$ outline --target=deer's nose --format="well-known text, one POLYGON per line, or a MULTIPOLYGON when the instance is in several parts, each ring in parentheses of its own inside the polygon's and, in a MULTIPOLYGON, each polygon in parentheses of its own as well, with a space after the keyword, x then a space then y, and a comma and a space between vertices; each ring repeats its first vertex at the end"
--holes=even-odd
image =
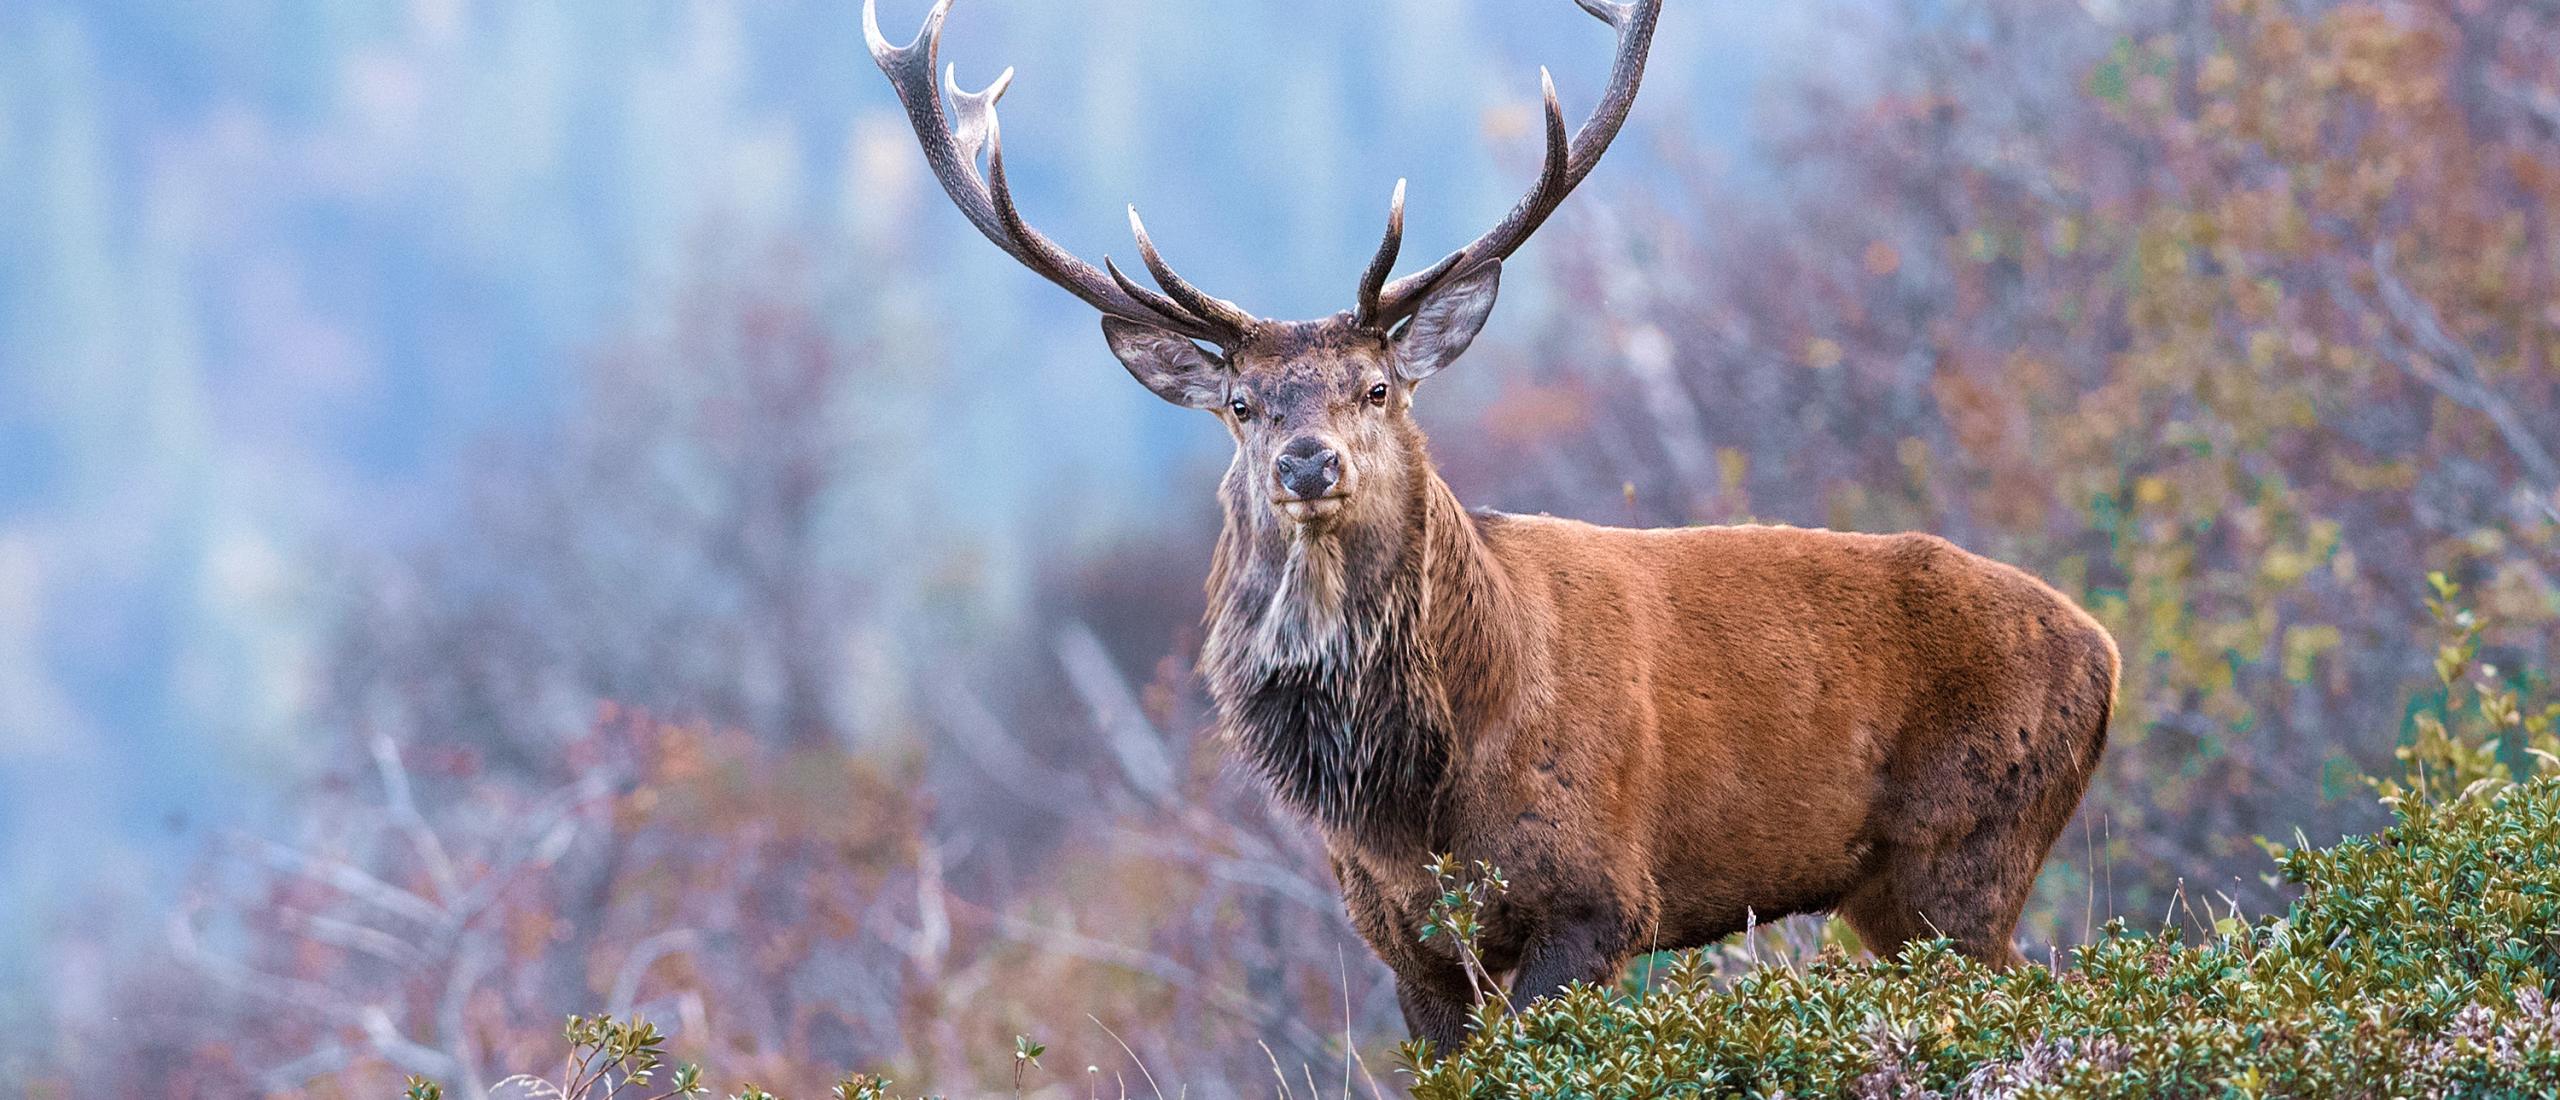
POLYGON ((1310 500, 1330 495, 1341 480, 1342 466, 1338 453, 1315 436, 1303 436, 1291 441, 1275 459, 1275 477, 1282 491, 1293 499, 1310 500))

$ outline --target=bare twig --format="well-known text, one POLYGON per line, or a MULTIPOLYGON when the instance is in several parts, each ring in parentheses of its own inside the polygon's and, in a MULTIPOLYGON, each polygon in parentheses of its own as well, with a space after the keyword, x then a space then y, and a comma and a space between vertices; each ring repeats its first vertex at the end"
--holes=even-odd
POLYGON ((2548 495, 2560 488, 2560 458, 2528 427, 2522 415, 2494 389, 2472 349, 2451 334, 2436 311, 2409 288, 2394 271, 2394 249, 2388 240, 2375 243, 2371 253, 2371 268, 2381 301, 2394 324, 2406 333, 2420 354, 2400 357, 2405 370, 2452 402, 2484 415, 2496 427, 2511 453, 2544 495, 2546 509, 2551 507, 2548 495))
POLYGON ((306 877, 329 886, 349 896, 429 928, 443 928, 450 917, 444 908, 427 899, 391 884, 351 864, 307 853, 261 837, 251 843, 262 862, 274 869, 306 877))
POLYGON ((287 905, 279 911, 279 916, 297 925, 315 941, 355 951, 379 959, 403 970, 416 970, 428 962, 424 952, 407 940, 377 928, 287 905))
POLYGON ((1233 883, 1269 889, 1328 918, 1341 916, 1340 903, 1333 893, 1304 876, 1292 873, 1279 853, 1265 851, 1234 857, 1205 854, 1200 844, 1161 838, 1126 827, 1115 830, 1117 843, 1160 859, 1191 861, 1208 874, 1233 883))
POLYGON ((370 749, 383 779, 387 808, 393 821, 412 841, 441 895, 448 898, 455 896, 459 888, 455 866, 440 838, 417 807, 408 775, 396 745, 387 733, 375 732, 371 739, 370 749))
POLYGON ((354 1061, 354 1052, 344 1043, 332 1042, 315 1049, 291 1061, 264 1071, 259 1075, 267 1082, 268 1091, 279 1094, 295 1093, 307 1087, 314 1078, 344 1069, 354 1061))
POLYGON ((921 843, 917 863, 916 888, 918 928, 905 947, 909 960, 921 974, 938 973, 950 944, 951 933, 941 845, 929 837, 921 843))
POLYGON ((523 872, 548 867, 563 856, 579 834, 577 815, 613 793, 619 778, 601 772, 591 773, 548 794, 525 827, 516 831, 512 852, 493 858, 492 865, 500 869, 475 879, 448 908, 455 925, 467 924, 517 882, 523 872))
POLYGON ((2560 138, 2560 96, 2541 89, 2529 90, 2521 86, 2502 86, 2505 97, 2524 114, 2526 118, 2535 124, 2545 138, 2560 138))
POLYGON ((1011 798, 1062 816, 1076 815, 1091 807, 1095 795, 1081 778, 1046 769, 1046 774, 1032 774, 1038 759, 1008 733, 1003 724, 974 695, 952 678, 938 678, 932 686, 936 723, 950 738, 950 743, 959 748, 991 780, 1011 798))
POLYGON ((1182 988, 1195 989, 1205 988, 1204 979, 1196 970, 1166 955, 1114 943, 1065 929, 1052 927, 999 913, 988 912, 999 932, 1011 939, 1067 955, 1140 972, 1182 988))
POLYGON ((470 996, 493 962, 494 951, 488 941, 479 937, 464 937, 451 961, 445 987, 438 1008, 438 1025, 446 1045, 444 1053, 454 1063, 471 1096, 486 1093, 485 1079, 465 1016, 470 996))
POLYGON ((335 990, 306 980, 268 973, 206 951, 185 913, 172 914, 168 926, 170 942, 178 957, 196 970, 242 992, 286 1008, 306 1012, 344 1025, 360 1021, 361 1008, 341 998, 335 990))
POLYGON ((1143 1059, 1140 1059, 1120 1035, 1089 1012, 1088 1018, 1109 1035, 1139 1069, 1155 1093, 1157 1100, 1165 1100, 1161 1087, 1155 1080, 1143 1059))
POLYGON ((1070 683, 1091 712, 1095 726, 1105 734, 1123 775, 1138 794, 1151 803, 1161 803, 1172 793, 1176 772, 1164 746, 1164 739, 1147 718, 1135 692, 1110 657, 1106 648, 1090 627, 1081 622, 1071 622, 1057 631, 1055 651, 1070 683))
POLYGON ((478 1087, 476 1074, 449 1053, 425 1046, 403 1034, 387 1010, 379 1006, 369 1006, 361 1012, 360 1025, 375 1050, 398 1067, 424 1076, 446 1078, 464 1077, 475 1084, 474 1093, 486 1092, 478 1087))
POLYGON ((1279 1087, 1278 1100, 1293 1100, 1293 1091, 1279 1063, 1275 1052, 1269 1047, 1267 1042, 1257 1039, 1257 1045, 1264 1051, 1269 1062, 1271 1070, 1279 1087))
POLYGON ((700 949, 700 936, 694 929, 682 928, 661 932, 645 938, 633 945, 617 975, 608 1000, 607 1014, 619 1018, 629 1018, 647 971, 659 960, 675 953, 700 949))

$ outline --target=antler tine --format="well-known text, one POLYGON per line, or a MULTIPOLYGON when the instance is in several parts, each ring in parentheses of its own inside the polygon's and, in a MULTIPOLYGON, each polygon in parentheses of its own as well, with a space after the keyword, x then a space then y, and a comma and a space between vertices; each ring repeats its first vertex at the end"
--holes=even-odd
POLYGON ((1589 119, 1568 139, 1550 74, 1542 68, 1542 88, 1547 119, 1545 155, 1539 180, 1494 229, 1423 271, 1394 281, 1380 293, 1374 320, 1378 326, 1390 326, 1413 314, 1423 296, 1451 272, 1487 261, 1508 258, 1542 225, 1567 196, 1593 170, 1625 122, 1639 88, 1663 0, 1576 0, 1579 7, 1617 30, 1618 46, 1607 89, 1589 119))
POLYGON ((1380 296, 1400 251, 1402 242, 1407 180, 1399 178, 1394 192, 1388 223, 1382 243, 1361 280, 1357 302, 1356 323, 1363 328, 1379 329, 1379 306, 1380 296))
POLYGON ((1105 271, 1122 291, 1164 314, 1186 316, 1190 313, 1179 304, 1158 291, 1138 283, 1130 277, 1106 254, 1104 258, 1105 271))
POLYGON ((1586 11, 1617 29, 1623 31, 1634 17, 1638 3, 1609 0, 1577 0, 1578 5, 1586 11))
POLYGON ((1571 149, 1561 108, 1550 70, 1541 65, 1541 79, 1546 141, 1542 162, 1541 177, 1531 197, 1548 199, 1548 210, 1563 198, 1562 192, 1572 186, 1565 180, 1570 167, 1571 149))
POLYGON ((973 93, 964 90, 956 80, 956 65, 945 64, 943 85, 955 106, 957 118, 952 128, 954 143, 960 154, 960 162, 974 171, 980 153, 988 149, 991 142, 1000 147, 1000 136, 995 106, 1009 88, 1017 70, 1009 66, 983 90, 973 93))
POLYGON ((1242 338, 1242 329, 1183 309, 1166 300, 1131 294, 1100 270, 1069 253, 1022 220, 1006 182, 996 105, 1011 85, 1015 70, 1008 68, 983 90, 971 94, 958 86, 955 69, 944 69, 942 83, 935 81, 940 37, 954 0, 937 0, 915 39, 904 46, 892 45, 879 31, 875 0, 864 0, 863 21, 868 49, 901 98, 930 168, 955 205, 986 238, 1027 267, 1103 312, 1163 327, 1189 337, 1230 345, 1242 338), (942 95, 946 87, 957 112, 956 124, 946 116, 942 95), (981 178, 977 165, 982 150, 988 158, 987 176, 981 178))
MULTIPOLYGON (((1010 79, 1011 69, 976 100, 986 105, 982 124, 964 118, 959 139, 967 152, 970 128, 982 131, 987 145, 988 191, 1005 233, 1022 247, 1016 257, 1045 277, 1079 294, 1106 312, 1117 312, 1106 296, 1100 302, 1086 292, 1093 289, 1077 280, 1076 268, 1088 273, 1093 270, 1027 225, 1020 214, 1010 190, 1003 158, 1000 128, 992 108, 993 99, 1010 79)), ((1167 314, 1168 319, 1193 320, 1188 314, 1167 314)))
POLYGON ((916 39, 904 47, 893 46, 881 31, 877 21, 875 0, 865 0, 863 17, 866 43, 877 64, 886 70, 895 62, 903 61, 921 45, 924 55, 924 68, 929 72, 936 52, 941 29, 954 0, 939 0, 929 13, 916 39))
POLYGON ((1162 257, 1150 239, 1134 204, 1128 208, 1130 227, 1140 251, 1143 262, 1166 295, 1192 315, 1228 331, 1240 334, 1251 330, 1259 321, 1234 303, 1207 294, 1183 279, 1162 257))

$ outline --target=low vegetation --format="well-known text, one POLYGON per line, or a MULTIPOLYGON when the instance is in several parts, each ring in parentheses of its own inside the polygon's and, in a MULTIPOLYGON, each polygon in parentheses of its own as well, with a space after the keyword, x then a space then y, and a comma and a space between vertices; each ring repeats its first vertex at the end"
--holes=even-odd
POLYGON ((2306 890, 2289 912, 2252 921, 2207 902, 2179 908, 2160 932, 2131 932, 2119 921, 2062 966, 1991 971, 1937 944, 1917 945, 1893 959, 1855 962, 1834 951, 1806 968, 1765 967, 1720 990, 1694 955, 1667 967, 1650 993, 1584 989, 1496 1020, 1462 1052, 1422 1068, 1413 1092, 1425 1100, 1504 1096, 2020 1097, 2525 1096, 2560 1091, 2560 1013, 2551 1000, 2560 952, 2560 777, 2440 804, 2407 800, 2391 828, 2324 849, 2293 849, 2277 857, 2285 878, 2306 890))
MULTIPOLYGON (((1916 945, 1891 960, 1852 961, 1834 948, 1806 967, 1765 966, 1720 989, 1705 954, 1686 953, 1655 972, 1650 990, 1584 988, 1509 1015, 1487 1000, 1479 1037, 1449 1058, 1416 1062, 1411 1089, 1422 1100, 1486 1097, 2008 1097, 2529 1096, 2560 1091, 2560 1003, 2560 774, 2494 790, 2480 785, 2444 803, 2403 799, 2394 826, 2323 849, 2293 849, 2277 856, 2285 878, 2306 891, 2287 913, 2251 921, 2206 899, 2180 908, 2161 931, 2135 932, 2116 922, 2063 966, 1991 971, 1938 943, 1916 945)), ((644 1024, 572 1019, 570 1073, 524 1094, 590 1100, 707 1095, 694 1067, 663 1068, 656 1031, 644 1024)), ((888 1083, 857 1075, 836 1089, 843 1100, 879 1100, 888 1083)), ((1021 1040, 1015 1060, 1033 1070, 1038 1044, 1021 1040)), ((412 1098, 439 1097, 434 1085, 415 1082, 412 1098)), ((750 1084, 737 1097, 768 1097, 750 1084)))
MULTIPOLYGON (((1445 1057, 1406 1043, 1403 1081, 1420 1100, 1508 1097, 1995 1097, 2540 1096, 2560 1091, 2560 705, 2530 712, 2496 669, 2478 662, 2479 620, 2457 603, 2458 587, 2437 576, 2432 609, 2444 634, 2436 668, 2441 690, 2415 718, 2400 775, 2371 782, 2395 820, 2385 830, 2325 847, 2268 845, 2283 879, 2302 892, 2286 912, 2252 917, 2226 894, 2179 896, 2153 931, 2119 920, 2054 964, 1990 970, 1936 940, 1885 959, 1855 960, 1834 944, 1803 965, 1770 963, 1723 982, 1709 952, 1669 954, 1617 988, 1588 987, 1509 1013, 1486 976, 1473 1041, 1445 1057)), ((645 1022, 571 1018, 566 1035, 573 1052, 562 1080, 512 1080, 527 1096, 669 1098, 710 1094, 697 1067, 666 1067, 660 1032, 645 1022)), ((1497 869, 1443 859, 1433 868, 1445 890, 1426 933, 1469 957, 1482 905, 1504 885, 1497 869)), ((1018 1037, 1013 1052, 1015 1093, 1038 1086, 1040 1043, 1018 1037)), ((856 1075, 835 1088, 839 1100, 882 1100, 890 1083, 856 1075)), ((412 1081, 412 1100, 439 1097, 434 1084, 412 1081)), ((737 1098, 772 1100, 750 1084, 737 1098)))

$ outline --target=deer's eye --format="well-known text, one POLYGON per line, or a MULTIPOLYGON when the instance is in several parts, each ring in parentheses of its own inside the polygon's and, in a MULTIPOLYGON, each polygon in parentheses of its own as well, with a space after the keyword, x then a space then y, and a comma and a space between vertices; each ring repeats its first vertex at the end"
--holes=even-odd
POLYGON ((1238 421, 1249 421, 1251 417, 1251 408, 1247 401, 1240 396, 1231 400, 1230 411, 1238 421))
POLYGON ((1383 407, 1389 396, 1389 388, 1384 382, 1373 385, 1367 396, 1369 402, 1374 406, 1383 407))

